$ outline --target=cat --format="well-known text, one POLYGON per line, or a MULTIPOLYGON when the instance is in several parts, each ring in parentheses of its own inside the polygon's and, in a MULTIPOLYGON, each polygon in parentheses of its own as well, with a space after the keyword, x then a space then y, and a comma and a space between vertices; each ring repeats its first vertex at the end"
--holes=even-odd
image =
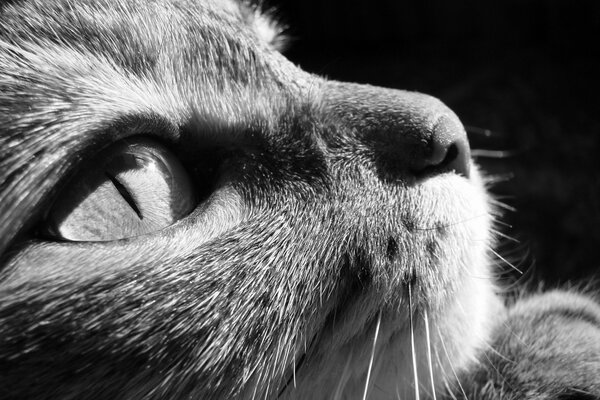
POLYGON ((442 399, 600 399, 600 307, 591 295, 555 291, 523 297, 507 307, 489 255, 495 241, 492 226, 499 215, 486 191, 486 179, 473 162, 464 130, 457 116, 440 101, 424 94, 328 80, 301 70, 281 55, 281 29, 257 5, 229 0, 13 0, 0 5, 0 399, 442 399))

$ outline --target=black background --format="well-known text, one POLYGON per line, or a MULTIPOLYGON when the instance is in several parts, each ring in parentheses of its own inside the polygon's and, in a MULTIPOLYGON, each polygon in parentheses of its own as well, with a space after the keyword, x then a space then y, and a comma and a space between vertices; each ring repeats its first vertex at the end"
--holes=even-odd
POLYGON ((281 1, 268 3, 278 9, 277 14, 289 28, 287 33, 291 40, 285 55, 308 71, 336 79, 425 92, 440 98, 458 114, 466 127, 474 149, 501 150, 508 156, 500 159, 478 157, 477 161, 488 173, 505 180, 494 185, 493 194, 517 211, 507 211, 502 220, 511 226, 502 226, 501 231, 519 241, 502 240, 498 247, 499 253, 526 273, 519 280, 529 282, 545 281, 549 287, 567 282, 590 282, 590 278, 600 276, 600 100, 600 61, 600 0, 520 0, 498 1, 468 0, 457 2, 446 0, 405 1, 400 0, 362 1, 281 1))

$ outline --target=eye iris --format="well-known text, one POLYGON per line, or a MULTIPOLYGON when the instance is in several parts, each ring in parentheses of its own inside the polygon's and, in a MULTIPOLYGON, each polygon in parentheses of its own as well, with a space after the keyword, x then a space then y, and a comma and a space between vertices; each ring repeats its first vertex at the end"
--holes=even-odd
POLYGON ((127 238, 154 232, 170 225, 189 214, 195 205, 196 199, 191 181, 186 171, 177 158, 161 144, 153 140, 142 138, 116 144, 101 153, 98 157, 99 161, 80 173, 70 184, 54 204, 46 219, 46 233, 59 238, 74 241, 103 241, 127 238))

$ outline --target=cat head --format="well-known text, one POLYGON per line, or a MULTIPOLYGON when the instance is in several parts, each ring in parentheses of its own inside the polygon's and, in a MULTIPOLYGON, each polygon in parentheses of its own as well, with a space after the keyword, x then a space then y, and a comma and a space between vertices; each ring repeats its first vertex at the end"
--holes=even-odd
MULTIPOLYGON (((411 334, 422 363, 434 364, 436 380, 443 381, 447 362, 466 366, 486 333, 494 301, 487 259, 491 218, 489 202, 478 169, 471 161, 465 132, 456 115, 438 100, 423 94, 334 81, 302 71, 277 51, 277 27, 253 5, 228 1, 196 1, 35 0, 12 2, 1 7, 0 37, 0 248, 3 252, 0 286, 0 398, 247 398, 276 395, 291 398, 328 398, 364 387, 371 353, 379 360, 373 382, 380 387, 412 385, 411 334), (171 193, 141 179, 143 190, 128 194, 141 219, 154 202, 169 205, 185 195, 193 205, 161 226, 128 236, 119 231, 125 220, 106 193, 75 219, 69 218, 99 188, 113 185, 113 196, 126 196, 106 168, 106 158, 140 159, 138 151, 164 154, 179 160, 182 172, 173 173, 168 165, 157 173, 170 189, 183 173, 189 183, 171 193), (436 360, 426 359, 426 346, 433 347, 436 360), (66 235, 62 224, 69 219, 72 235, 66 235)), ((427 367, 419 378, 428 383, 427 367)))

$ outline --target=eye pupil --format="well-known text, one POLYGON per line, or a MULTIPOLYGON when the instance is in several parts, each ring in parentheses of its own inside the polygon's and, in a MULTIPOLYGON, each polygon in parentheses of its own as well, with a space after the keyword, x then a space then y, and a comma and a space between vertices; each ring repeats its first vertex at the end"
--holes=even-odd
POLYGON ((41 230, 44 235, 59 239, 75 241, 106 241, 133 237, 158 231, 176 222, 191 212, 196 205, 196 197, 193 184, 186 170, 176 157, 164 146, 156 141, 145 138, 138 138, 114 144, 100 153, 95 160, 82 168, 56 200, 48 213, 41 230))
POLYGON ((135 201, 130 193, 127 189, 117 178, 113 176, 108 173, 106 173, 107 178, 111 181, 115 188, 116 188, 123 198, 136 214, 140 220, 143 219, 143 216, 135 201))

